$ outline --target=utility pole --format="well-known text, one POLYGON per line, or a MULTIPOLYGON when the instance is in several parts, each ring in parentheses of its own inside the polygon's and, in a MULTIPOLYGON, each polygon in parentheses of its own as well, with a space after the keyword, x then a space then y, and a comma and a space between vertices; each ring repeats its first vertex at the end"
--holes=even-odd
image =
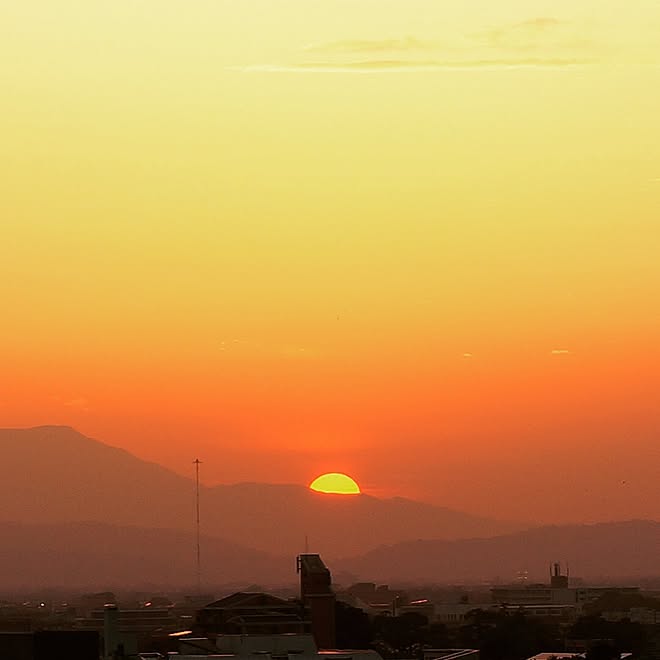
POLYGON ((201 557, 200 534, 200 486, 199 471, 201 462, 197 457, 193 463, 195 465, 196 487, 196 495, 195 499, 196 509, 196 569, 197 591, 197 595, 200 595, 201 591, 201 557))

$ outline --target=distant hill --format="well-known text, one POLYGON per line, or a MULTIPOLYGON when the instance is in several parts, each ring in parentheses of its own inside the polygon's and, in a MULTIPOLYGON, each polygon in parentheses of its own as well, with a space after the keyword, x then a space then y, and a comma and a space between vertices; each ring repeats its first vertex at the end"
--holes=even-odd
POLYGON ((522 526, 472 516, 463 513, 402 498, 380 499, 366 495, 343 496, 314 493, 305 487, 261 484, 239 484, 219 487, 209 491, 207 501, 213 513, 214 529, 221 530, 222 535, 267 550, 282 552, 301 552, 306 535, 309 540, 309 550, 321 553, 328 558, 357 553, 384 543, 422 538, 458 538, 495 535, 522 526), (243 517, 235 512, 245 512, 243 517))
MULTIPOLYGON (((68 427, 44 426, 35 428, 0 430, 0 520, 39 523, 94 521, 115 525, 194 531, 194 482, 156 464, 143 461, 125 451, 88 438, 68 427)), ((240 484, 201 489, 203 533, 276 555, 292 556, 304 549, 304 538, 309 538, 309 550, 323 553, 326 558, 354 555, 376 546, 423 538, 450 539, 491 536, 521 529, 523 525, 496 521, 401 498, 381 499, 365 495, 347 497, 314 493, 304 486, 261 484, 240 484)))
POLYGON ((624 576, 630 578, 652 576, 660 576, 660 523, 647 520, 586 525, 549 526, 497 537, 449 541, 429 540, 401 543, 376 549, 358 557, 336 562, 335 568, 349 573, 363 580, 390 582, 427 582, 432 581, 473 582, 497 580, 512 581, 519 571, 526 569, 533 580, 547 580, 549 563, 558 560, 570 566, 572 575, 592 579, 624 576))
MULTIPOLYGON (((630 579, 660 575, 657 554, 660 543, 660 523, 634 521, 588 526, 547 527, 495 538, 452 541, 419 541, 380 548, 360 557, 328 562, 333 575, 343 582, 362 580, 390 583, 473 582, 511 581, 519 570, 528 569, 532 580, 547 580, 548 562, 559 559, 569 563, 572 574, 591 579, 625 576, 630 579)), ((195 581, 195 536, 189 532, 89 523, 68 523, 52 524, 0 523, 0 583, 3 589, 58 587, 97 589, 131 587, 193 588, 195 581)), ((255 583, 267 585, 292 584, 296 582, 295 565, 292 557, 279 557, 211 537, 202 537, 203 584, 206 590, 226 584, 239 589, 255 583)))
MULTIPOLYGON (((52 525, 30 525, 14 523, 0 523, 0 583, 3 589, 65 586, 103 589, 126 586, 162 586, 193 587, 196 582, 195 535, 177 531, 114 526, 95 523, 64 523, 52 525)), ((230 583, 244 586, 256 582, 274 584, 295 582, 295 564, 291 558, 278 558, 214 538, 203 538, 202 577, 206 588, 230 583)))

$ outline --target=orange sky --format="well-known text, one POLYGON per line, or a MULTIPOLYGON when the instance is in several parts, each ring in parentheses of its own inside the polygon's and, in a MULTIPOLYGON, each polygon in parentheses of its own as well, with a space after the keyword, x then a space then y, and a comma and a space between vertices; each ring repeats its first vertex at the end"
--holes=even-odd
POLYGON ((0 424, 6 427, 61 423, 187 474, 198 454, 209 484, 247 480, 306 483, 323 471, 349 472, 372 494, 409 496, 492 516, 548 521, 659 517, 660 319, 660 55, 657 43, 660 9, 652 1, 596 3, 463 0, 457 2, 345 0, 236 3, 222 0, 99 3, 26 1, 1 8, 0 75, 6 95, 0 110, 4 156, 0 162, 0 424))

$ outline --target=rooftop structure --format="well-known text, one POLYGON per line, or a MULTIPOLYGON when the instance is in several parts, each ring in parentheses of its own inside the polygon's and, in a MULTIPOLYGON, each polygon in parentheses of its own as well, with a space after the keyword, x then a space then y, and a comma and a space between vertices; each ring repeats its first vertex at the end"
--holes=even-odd
MULTIPOLYGON (((587 658, 586 653, 547 652, 543 652, 535 655, 527 660, 583 660, 587 658)), ((620 660, 626 660, 632 656, 632 653, 620 653, 620 660)))
POLYGON ((185 638, 180 640, 178 654, 170 654, 171 660, 188 660, 218 658, 229 660, 322 660, 328 658, 334 660, 382 660, 379 654, 372 650, 319 650, 312 634, 282 634, 280 635, 219 635, 214 643, 204 638, 185 638))
POLYGON ((276 635, 286 633, 301 633, 308 632, 309 624, 303 607, 297 601, 285 600, 265 593, 255 592, 238 592, 207 605, 197 612, 197 627, 206 634, 276 635))
POLYGON ((423 649, 423 660, 479 660, 479 650, 473 649, 423 649))
POLYGON ((606 593, 639 593, 639 587, 602 586, 569 586, 569 574, 561 574, 561 567, 559 563, 554 563, 551 568, 550 577, 550 584, 530 584, 524 583, 493 587, 491 591, 492 597, 495 602, 504 605, 569 605, 573 604, 582 605, 596 600, 606 593))

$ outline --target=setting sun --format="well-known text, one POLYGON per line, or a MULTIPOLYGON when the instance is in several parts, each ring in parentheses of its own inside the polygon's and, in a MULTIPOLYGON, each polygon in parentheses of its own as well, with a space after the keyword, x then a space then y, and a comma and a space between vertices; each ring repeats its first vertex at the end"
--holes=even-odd
POLYGON ((324 493, 349 495, 360 494, 360 488, 356 481, 347 475, 340 473, 328 473, 318 477, 310 484, 309 488, 314 491, 324 493))

